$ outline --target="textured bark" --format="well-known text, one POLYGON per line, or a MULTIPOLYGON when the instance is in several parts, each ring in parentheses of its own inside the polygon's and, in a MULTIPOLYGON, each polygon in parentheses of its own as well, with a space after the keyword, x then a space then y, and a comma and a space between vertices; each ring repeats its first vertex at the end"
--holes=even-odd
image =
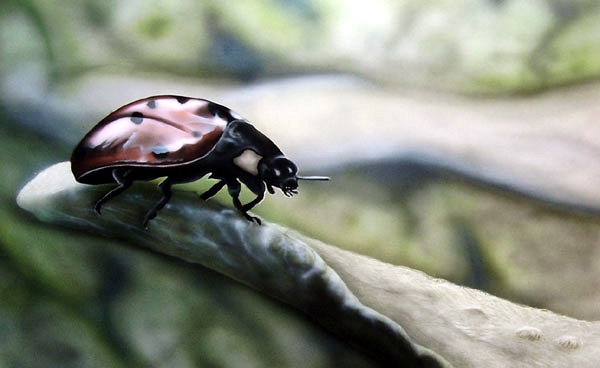
POLYGON ((236 212, 210 202, 184 201, 185 194, 178 195, 144 231, 140 223, 140 214, 153 203, 139 191, 131 191, 106 204, 100 217, 93 211, 91 204, 106 188, 78 184, 72 177, 68 163, 60 163, 45 170, 24 187, 17 198, 17 203, 43 221, 127 240, 131 243, 208 267, 283 301, 308 314, 323 326, 375 356, 384 363, 414 367, 563 367, 567 366, 594 367, 600 352, 600 323, 581 321, 509 302, 479 291, 460 287, 407 268, 388 264, 343 250, 268 223, 262 226, 246 221, 236 212))

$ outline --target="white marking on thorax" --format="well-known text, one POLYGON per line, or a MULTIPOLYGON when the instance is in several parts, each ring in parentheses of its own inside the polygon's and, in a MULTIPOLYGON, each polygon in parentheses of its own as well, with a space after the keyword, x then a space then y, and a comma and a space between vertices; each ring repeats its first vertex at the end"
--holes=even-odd
POLYGON ((253 175, 258 175, 258 164, 262 157, 255 152, 249 149, 247 149, 238 156, 233 159, 233 163, 240 168, 245 171, 253 175))

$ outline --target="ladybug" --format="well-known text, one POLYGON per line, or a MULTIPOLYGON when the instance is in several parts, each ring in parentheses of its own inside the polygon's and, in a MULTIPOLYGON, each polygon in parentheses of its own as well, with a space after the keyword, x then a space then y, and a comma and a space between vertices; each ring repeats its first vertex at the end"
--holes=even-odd
POLYGON ((275 144, 240 115, 226 107, 204 99, 170 95, 159 95, 138 100, 121 107, 100 121, 79 143, 72 153, 71 169, 76 181, 86 184, 118 184, 95 203, 94 209, 99 215, 103 204, 129 188, 134 181, 167 177, 157 186, 163 197, 146 213, 143 222, 144 229, 170 199, 172 185, 195 181, 207 175, 219 181, 199 197, 205 201, 226 186, 236 208, 247 220, 262 224, 259 218, 249 215, 248 211, 262 201, 265 190, 274 195, 274 187, 279 188, 288 197, 297 194, 298 180, 329 180, 328 176, 297 176, 297 166, 283 154, 275 144), (255 199, 243 205, 240 201, 241 182, 256 195, 255 199))

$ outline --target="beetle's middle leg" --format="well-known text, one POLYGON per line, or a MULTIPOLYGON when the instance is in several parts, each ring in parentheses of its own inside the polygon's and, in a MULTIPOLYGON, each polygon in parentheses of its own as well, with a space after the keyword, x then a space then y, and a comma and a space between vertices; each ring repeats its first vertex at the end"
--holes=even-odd
POLYGON ((158 185, 158 190, 164 195, 146 214, 143 221, 143 227, 147 230, 149 221, 157 216, 158 211, 159 211, 167 204, 170 199, 172 194, 171 187, 173 184, 169 178, 167 178, 158 185))
POLYGON ((132 182, 128 175, 131 171, 130 169, 116 168, 112 170, 112 176, 114 181, 119 185, 108 192, 101 198, 95 203, 94 210, 99 214, 101 214, 101 208, 104 203, 120 194, 131 186, 132 182))
POLYGON ((206 200, 210 198, 220 191, 226 184, 225 180, 220 180, 220 181, 216 183, 210 188, 207 191, 200 195, 201 200, 206 200))

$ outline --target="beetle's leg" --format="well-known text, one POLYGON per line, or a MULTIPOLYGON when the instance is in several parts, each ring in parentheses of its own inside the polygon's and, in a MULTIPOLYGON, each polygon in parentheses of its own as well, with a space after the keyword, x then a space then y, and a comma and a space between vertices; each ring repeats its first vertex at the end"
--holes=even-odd
POLYGON ((255 199, 248 203, 242 206, 242 211, 248 211, 254 207, 258 204, 263 200, 266 188, 265 183, 261 180, 242 180, 245 185, 255 194, 258 196, 255 199))
POLYGON ((128 175, 131 170, 125 170, 122 168, 117 168, 112 170, 112 176, 118 186, 114 188, 108 192, 101 198, 95 203, 94 210, 99 214, 101 214, 101 208, 104 203, 109 200, 115 197, 131 186, 132 182, 128 177, 128 175))
POLYGON ((228 182, 227 183, 229 193, 232 198, 234 205, 243 216, 248 220, 252 222, 255 222, 260 225, 262 221, 257 217, 249 215, 239 199, 239 195, 241 191, 241 184, 235 179, 228 182))
POLYGON ((209 189, 201 195, 200 196, 201 200, 206 200, 210 198, 220 191, 226 184, 226 183, 223 179, 215 184, 209 189))
POLYGON ((255 199, 248 203, 242 206, 241 210, 244 212, 248 211, 254 207, 262 201, 264 197, 264 191, 263 193, 259 193, 255 199))
POLYGON ((148 224, 151 219, 155 218, 159 210, 160 210, 167 204, 170 199, 172 194, 171 189, 172 183, 168 177, 158 185, 158 190, 164 195, 147 213, 144 218, 143 223, 143 227, 148 230, 148 224))

